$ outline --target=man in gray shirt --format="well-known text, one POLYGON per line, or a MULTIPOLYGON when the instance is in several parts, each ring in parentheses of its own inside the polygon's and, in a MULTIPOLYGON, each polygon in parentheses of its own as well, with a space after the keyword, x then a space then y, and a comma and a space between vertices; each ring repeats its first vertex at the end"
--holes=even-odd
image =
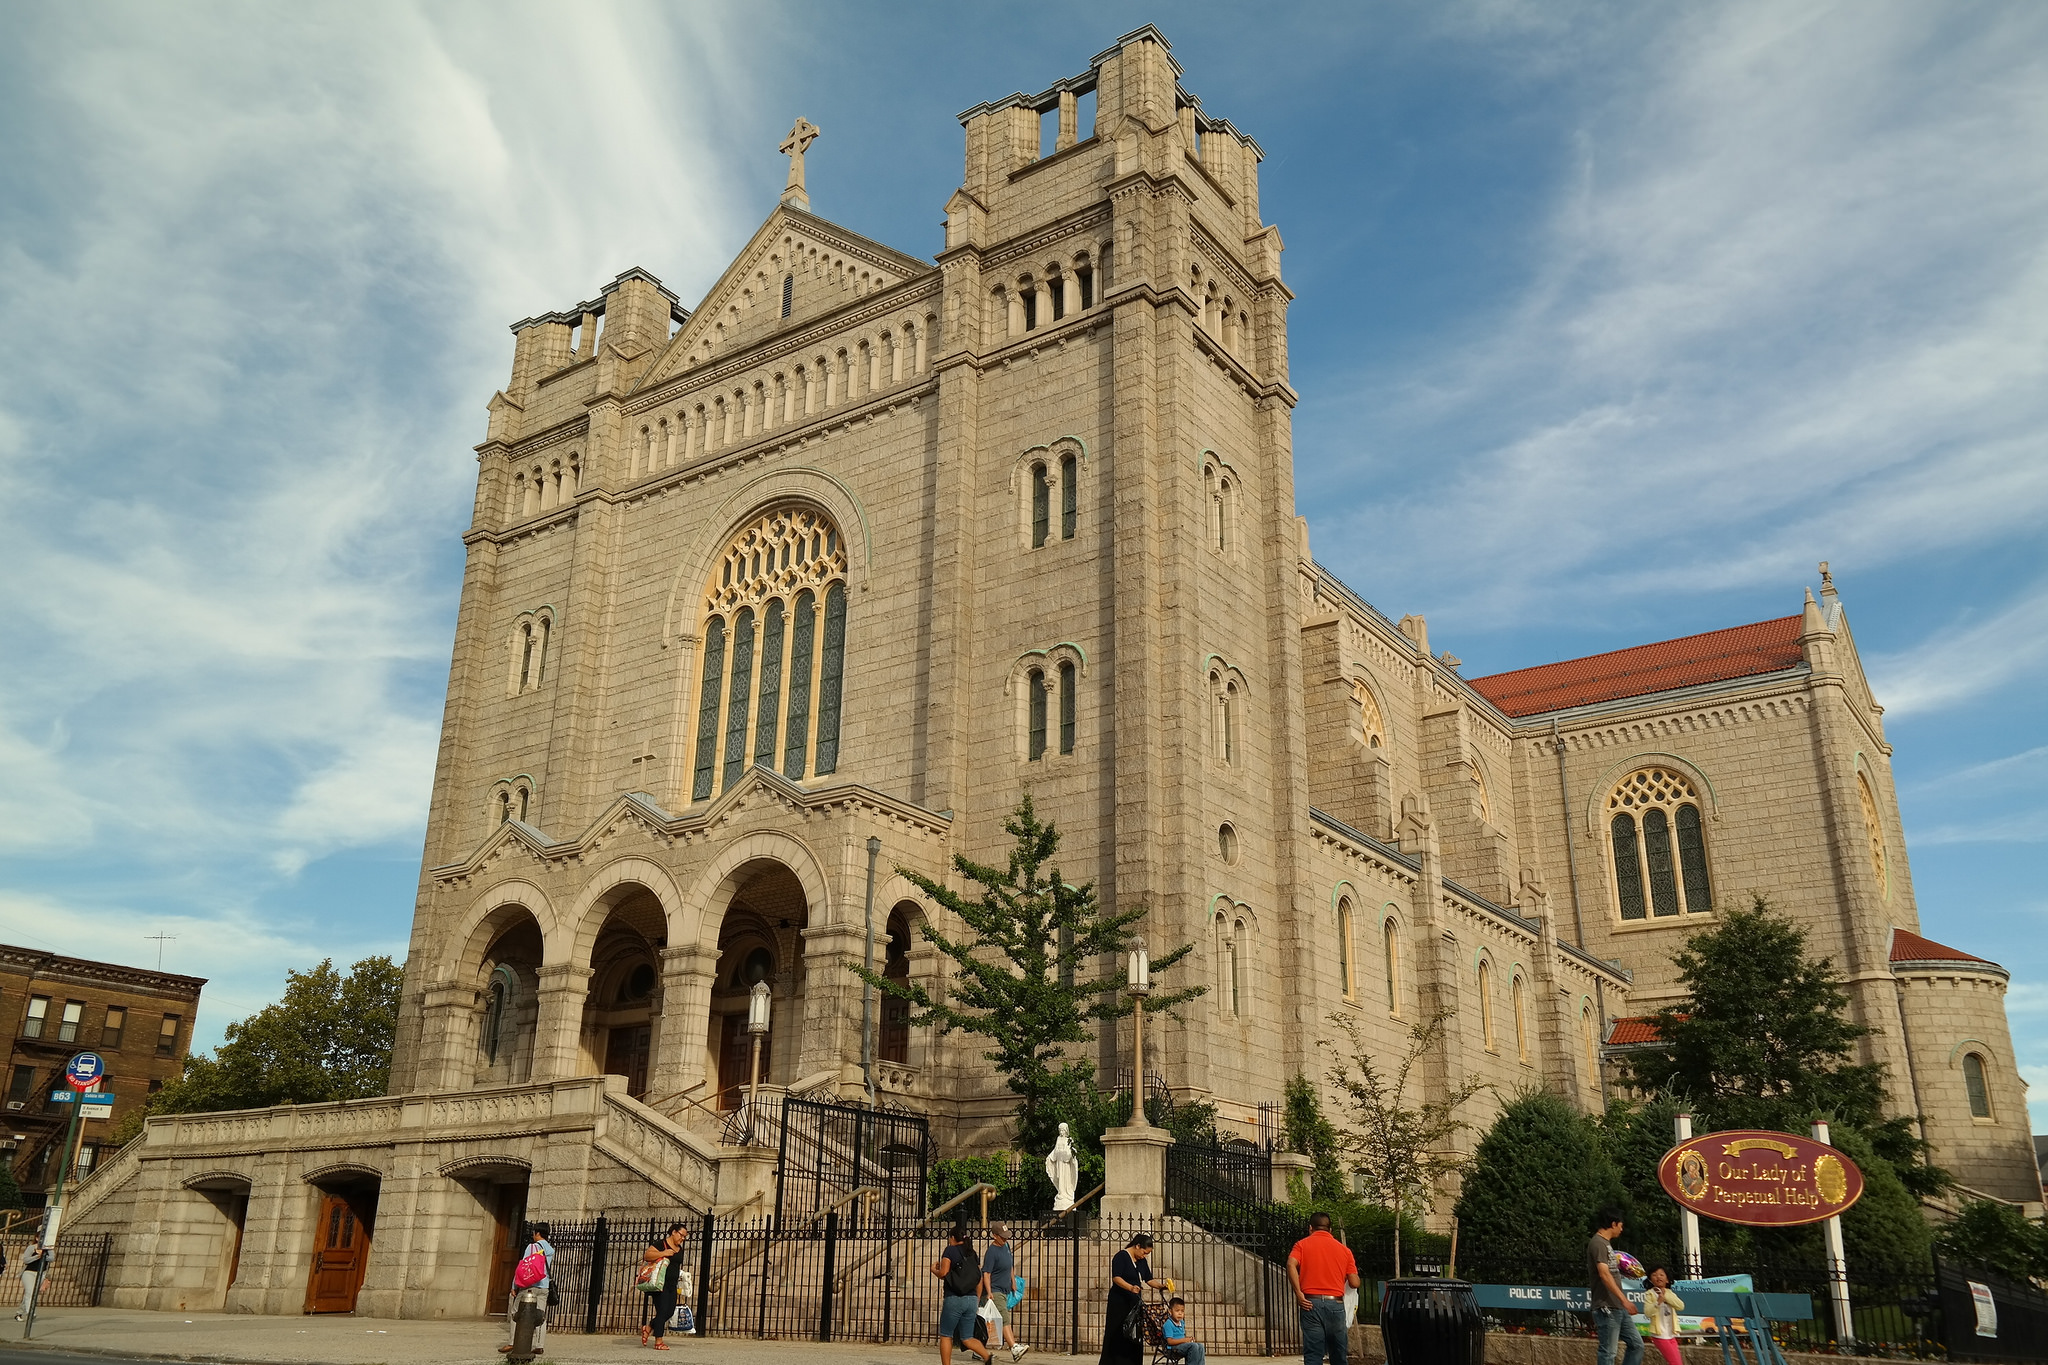
MULTIPOLYGON (((982 1261, 984 1273, 981 1290, 984 1299, 995 1306, 999 1316, 992 1326, 1000 1329, 1000 1340, 1010 1345, 1012 1362, 1020 1361, 1030 1348, 1017 1340, 1011 1330, 1009 1321, 1012 1310, 1008 1307, 1007 1298, 1015 1292, 1014 1257, 1006 1224, 994 1221, 988 1228, 991 1244, 982 1261)), ((992 1335, 991 1346, 998 1344, 992 1335)))
POLYGON ((1616 1365, 1617 1347, 1622 1348, 1623 1365, 1641 1365, 1644 1348, 1642 1338, 1633 1321, 1634 1309, 1626 1297, 1616 1273, 1613 1243, 1623 1230, 1623 1220, 1619 1210, 1604 1209, 1595 1215, 1595 1228, 1586 1249, 1593 1318, 1599 1338, 1598 1365, 1616 1365))

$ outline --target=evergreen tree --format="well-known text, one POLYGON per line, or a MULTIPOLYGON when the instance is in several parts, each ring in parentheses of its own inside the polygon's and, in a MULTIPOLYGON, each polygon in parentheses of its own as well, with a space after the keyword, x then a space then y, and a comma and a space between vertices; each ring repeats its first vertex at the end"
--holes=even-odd
MULTIPOLYGON (((920 921, 920 933, 957 965, 945 997, 934 997, 921 983, 892 980, 856 964, 851 969, 871 985, 914 1006, 910 1023, 975 1034, 989 1043, 983 1056, 1019 1097, 1017 1143, 1026 1152, 1044 1152, 1054 1140, 1057 1123, 1072 1116, 1076 1136, 1105 1120, 1105 1097, 1094 1088, 1094 1064, 1067 1055, 1068 1048, 1091 1041, 1093 1027, 1130 1015, 1133 1005, 1120 995, 1125 980, 1120 955, 1147 912, 1143 907, 1105 914, 1091 885, 1070 886, 1050 864, 1061 838, 1053 824, 1039 821, 1028 793, 1003 827, 1014 839, 1006 868, 985 867, 956 854, 954 866, 980 893, 971 898, 905 867, 897 870, 966 926, 967 935, 956 940, 929 919, 920 921)), ((1156 993, 1146 1004, 1147 1014, 1168 1012, 1205 992, 1198 986, 1156 993)), ((1153 974, 1167 973, 1193 949, 1191 942, 1150 958, 1153 974)))
MULTIPOLYGON (((221 1111, 366 1098, 386 1093, 403 970, 381 954, 358 961, 344 977, 327 958, 309 972, 288 971, 283 999, 226 1028, 224 1043, 210 1056, 198 1053, 188 1058, 182 1076, 167 1083, 151 1100, 147 1112, 160 1114, 221 1111)), ((143 1111, 136 1111, 127 1127, 139 1132, 143 1111)), ((114 1134, 123 1141, 134 1133, 129 1131, 114 1134)))
POLYGON ((1985 1200, 1970 1200, 1963 1203, 1956 1216, 1934 1233, 1935 1244, 1943 1257, 1986 1267, 2017 1279, 2048 1278, 2048 1225, 2028 1220, 2018 1208, 1985 1200))
POLYGON ((1947 1173, 1929 1165, 1910 1116, 1888 1117, 1884 1066, 1854 1060, 1857 1042, 1872 1031, 1847 1017, 1848 997, 1841 991, 1831 959, 1806 956, 1807 932, 1774 912, 1761 895, 1747 908, 1729 909, 1717 926, 1692 936, 1673 959, 1689 997, 1667 1006, 1656 1015, 1659 1043, 1628 1053, 1620 1064, 1629 1083, 1638 1093, 1667 1095, 1688 1105, 1712 1129, 1756 1128, 1805 1134, 1814 1116, 1828 1117, 1838 1130, 1858 1130, 1913 1194, 1932 1194, 1947 1186, 1947 1173))
POLYGON ((1460 1235, 1460 1265, 1515 1280, 1535 1265, 1568 1263, 1582 1256, 1595 1212, 1605 1206, 1624 1207, 1633 1238, 1635 1214, 1627 1210, 1622 1182, 1595 1122, 1552 1091, 1530 1090, 1518 1094, 1503 1107, 1476 1147, 1455 1209, 1460 1235))
POLYGON ((1319 1095, 1312 1081, 1305 1075, 1298 1073, 1285 1086, 1283 1124, 1288 1149, 1311 1158, 1313 1164, 1307 1186, 1296 1199, 1325 1204, 1347 1199, 1350 1195, 1341 1161, 1338 1136, 1334 1127, 1324 1115, 1319 1095))

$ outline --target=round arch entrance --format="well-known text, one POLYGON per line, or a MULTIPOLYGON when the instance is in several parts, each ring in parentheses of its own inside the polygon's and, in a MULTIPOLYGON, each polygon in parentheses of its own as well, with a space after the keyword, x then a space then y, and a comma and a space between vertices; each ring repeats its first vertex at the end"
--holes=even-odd
POLYGON ((760 1079, 764 1084, 785 1085, 796 1079, 804 1017, 805 972, 802 935, 809 922, 809 904, 796 873, 778 860, 758 859, 735 870, 731 879, 736 885, 719 924, 717 967, 711 993, 709 1026, 706 1037, 707 1071, 715 1076, 720 1109, 734 1109, 742 1102, 753 1073, 753 1039, 746 1029, 749 997, 756 982, 767 981, 771 994, 771 1028, 761 1044, 760 1079))
POLYGON ((659 954, 667 944, 667 917, 660 898, 643 884, 625 880, 607 891, 598 903, 603 915, 590 946, 590 974, 581 1029, 582 1074, 599 1073, 624 1076, 630 1096, 645 1097, 649 1087, 653 1024, 660 1002, 659 954))

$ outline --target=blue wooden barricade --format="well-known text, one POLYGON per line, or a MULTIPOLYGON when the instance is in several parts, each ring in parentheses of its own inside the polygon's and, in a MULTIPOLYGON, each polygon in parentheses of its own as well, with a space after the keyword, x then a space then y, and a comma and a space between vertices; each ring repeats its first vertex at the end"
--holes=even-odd
MULTIPOLYGON (((1772 1321, 1807 1321, 1814 1317, 1811 1295, 1800 1294, 1739 1292, 1692 1289, 1683 1291, 1685 1317, 1714 1317, 1724 1365, 1787 1365, 1770 1329, 1772 1321), (1725 1326, 1733 1319, 1743 1319, 1747 1331, 1738 1333, 1725 1326)), ((1583 1286, 1474 1285, 1476 1303, 1482 1309, 1591 1312, 1591 1293, 1583 1286)), ((1630 1301, 1641 1304, 1641 1293, 1628 1291, 1630 1301)))

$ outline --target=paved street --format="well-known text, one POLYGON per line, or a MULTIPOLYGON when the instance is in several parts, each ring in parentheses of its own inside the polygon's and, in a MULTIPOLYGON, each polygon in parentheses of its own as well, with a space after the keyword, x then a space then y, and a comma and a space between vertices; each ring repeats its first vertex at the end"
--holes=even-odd
MULTIPOLYGON (((58 1309, 40 1317, 33 1344, 20 1344, 20 1324, 0 1319, 0 1365, 52 1365, 53 1361, 159 1360, 238 1361, 267 1365, 490 1365, 505 1337, 496 1322, 363 1319, 345 1315, 306 1317, 164 1313, 110 1309, 58 1309)), ((544 1361, 569 1365, 688 1357, 699 1365, 759 1365, 765 1353, 795 1353, 820 1365, 927 1365, 936 1360, 936 1345, 830 1344, 671 1337, 672 1349, 665 1357, 642 1352, 636 1336, 587 1336, 559 1333, 550 1336, 544 1361)))

